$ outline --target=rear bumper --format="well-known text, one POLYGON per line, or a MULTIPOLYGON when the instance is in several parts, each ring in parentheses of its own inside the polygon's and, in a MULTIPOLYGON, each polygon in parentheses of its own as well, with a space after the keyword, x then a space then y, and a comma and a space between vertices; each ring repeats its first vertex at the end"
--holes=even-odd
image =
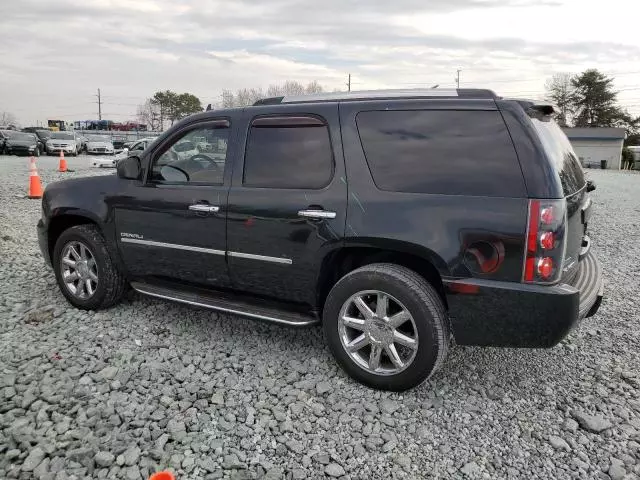
POLYGON ((552 347, 562 340, 581 319, 596 314, 603 297, 603 287, 601 266, 591 251, 580 262, 578 272, 570 284, 558 284, 550 286, 524 284, 473 279, 445 282, 452 328, 456 342, 460 345, 507 347, 552 347))
POLYGON ((45 261, 47 265, 51 266, 51 259, 49 254, 48 241, 48 234, 42 219, 39 219, 37 226, 37 234, 39 246, 40 250, 45 261))

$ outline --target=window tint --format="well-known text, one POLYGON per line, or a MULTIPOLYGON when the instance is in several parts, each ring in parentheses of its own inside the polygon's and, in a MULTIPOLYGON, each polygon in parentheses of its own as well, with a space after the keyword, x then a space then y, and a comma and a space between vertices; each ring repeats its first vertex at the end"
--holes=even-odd
POLYGON ((254 187, 302 189, 321 189, 330 183, 333 172, 333 158, 328 129, 325 125, 315 125, 313 126, 252 126, 250 133, 245 158, 243 185, 254 187))
POLYGON ((554 168, 559 176, 563 190, 565 196, 571 195, 582 188, 585 184, 584 172, 578 159, 567 137, 554 120, 547 120, 543 121, 536 118, 532 118, 535 128, 547 154, 550 158, 554 168))
POLYGON ((418 110, 414 111, 372 111, 359 113, 356 120, 364 152, 376 185, 383 190, 405 192, 463 195, 518 197, 525 195, 524 183, 514 147, 501 116, 498 111, 467 111, 418 110))
POLYGON ((196 183, 218 185, 223 184, 224 172, 226 161, 229 128, 217 128, 210 126, 190 130, 170 145, 164 148, 161 154, 154 159, 151 174, 151 181, 157 183, 196 183))

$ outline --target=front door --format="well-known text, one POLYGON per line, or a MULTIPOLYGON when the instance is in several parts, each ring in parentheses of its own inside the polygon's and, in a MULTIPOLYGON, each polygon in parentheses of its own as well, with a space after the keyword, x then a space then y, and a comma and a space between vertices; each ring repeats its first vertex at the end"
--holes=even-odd
POLYGON ((222 118, 211 121, 189 124, 143 156, 150 166, 144 182, 131 187, 131 194, 118 199, 114 209, 119 247, 126 266, 134 277, 154 277, 216 287, 229 286, 229 277, 226 262, 226 207, 230 176, 227 160, 230 156, 230 118, 222 118))
POLYGON ((347 192, 340 136, 337 105, 322 105, 286 106, 269 106, 247 109, 241 131, 248 131, 244 149, 244 166, 241 161, 234 170, 228 205, 228 262, 234 288, 279 299, 314 305, 317 275, 324 255, 339 244, 344 235, 347 192))

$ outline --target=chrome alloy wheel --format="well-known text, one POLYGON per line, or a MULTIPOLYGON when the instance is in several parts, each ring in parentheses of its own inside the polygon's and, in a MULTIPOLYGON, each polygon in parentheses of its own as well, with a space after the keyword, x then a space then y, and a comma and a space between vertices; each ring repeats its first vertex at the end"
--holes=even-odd
POLYGON ((413 361, 418 349, 418 331, 414 320, 406 307, 394 297, 384 292, 376 290, 366 290, 353 295, 342 305, 338 326, 341 344, 352 360, 364 370, 377 375, 395 375, 407 368, 413 361))
POLYGON ((93 296, 96 290, 98 283, 98 274, 97 265, 93 254, 87 246, 79 241, 71 241, 64 246, 60 260, 61 264, 62 279, 68 291, 76 298, 86 300, 93 296))

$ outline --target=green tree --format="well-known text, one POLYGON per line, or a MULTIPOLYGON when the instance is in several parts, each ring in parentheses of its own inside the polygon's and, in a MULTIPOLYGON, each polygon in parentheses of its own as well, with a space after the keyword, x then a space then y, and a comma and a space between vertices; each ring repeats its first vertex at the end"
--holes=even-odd
POLYGON ((613 88, 613 79, 594 69, 590 69, 574 77, 571 81, 574 91, 574 97, 573 102, 575 110, 575 115, 574 119, 576 127, 612 127, 621 126, 631 119, 617 104, 617 94, 613 88))
POLYGON ((201 112, 203 109, 200 101, 195 95, 188 93, 183 93, 179 94, 169 90, 156 92, 150 100, 151 104, 157 107, 160 119, 159 122, 162 127, 164 127, 164 121, 169 120, 172 126, 176 122, 194 113, 201 112))
POLYGON ((634 163, 634 156, 630 149, 629 148, 625 146, 622 151, 622 169, 626 169, 630 170, 633 169, 634 163))
POLYGON ((195 95, 188 93, 177 94, 174 100, 174 107, 171 113, 170 119, 173 125, 174 121, 178 121, 192 114, 202 112, 203 110, 200 100, 195 95))

